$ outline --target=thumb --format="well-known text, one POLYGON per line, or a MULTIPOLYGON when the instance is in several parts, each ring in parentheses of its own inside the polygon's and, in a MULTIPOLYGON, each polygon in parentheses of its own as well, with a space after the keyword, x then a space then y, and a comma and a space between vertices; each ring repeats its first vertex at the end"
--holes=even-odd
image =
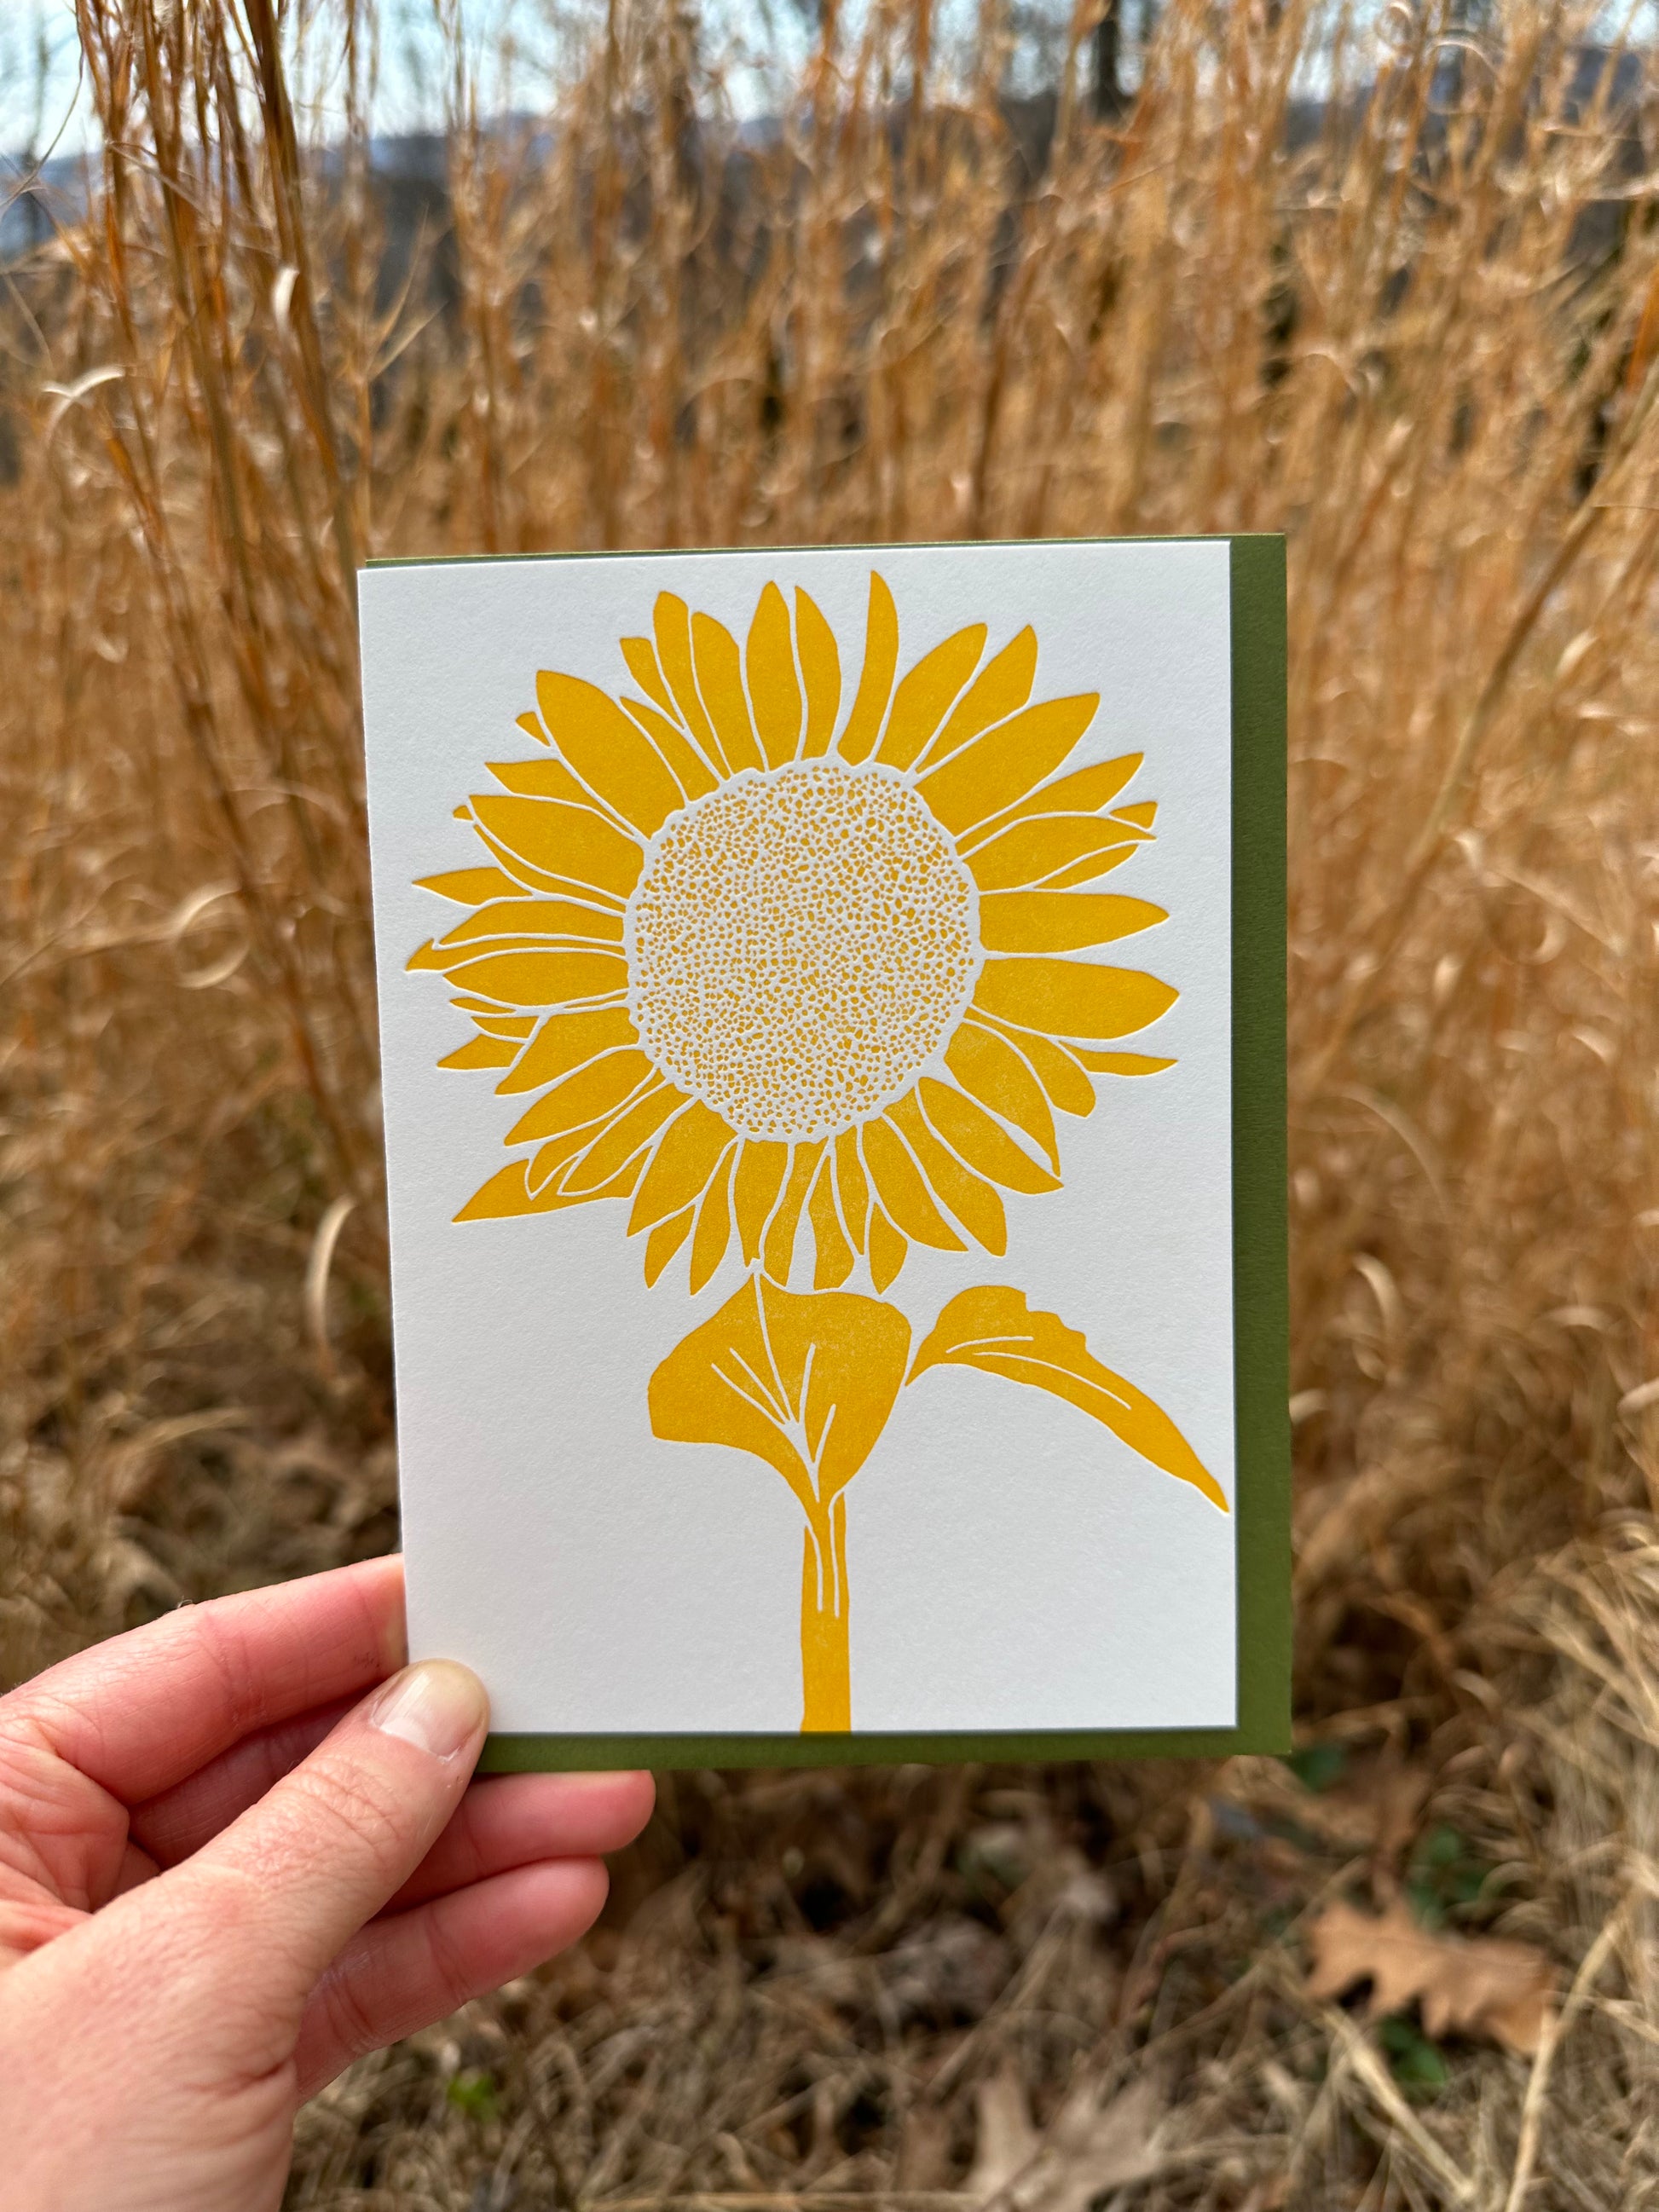
POLYGON ((235 1893, 220 1922, 234 1925, 266 2004, 297 2017, 318 1978, 343 1944, 398 1891, 445 1828, 469 1782, 488 1727, 488 1699, 481 1681, 463 1666, 435 1660, 406 1668, 343 1720, 309 1756, 169 1877, 179 1905, 188 1887, 202 1904, 235 1893))

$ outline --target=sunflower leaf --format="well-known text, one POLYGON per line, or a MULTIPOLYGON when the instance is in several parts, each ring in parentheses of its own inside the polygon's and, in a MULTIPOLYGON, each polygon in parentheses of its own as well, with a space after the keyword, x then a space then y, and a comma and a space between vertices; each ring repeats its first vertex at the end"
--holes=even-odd
POLYGON ((879 1299, 841 1291, 790 1293, 752 1274, 708 1322, 691 1332, 655 1369, 648 1389, 652 1431, 662 1440, 727 1445, 764 1459, 781 1474, 810 1512, 825 1506, 856 1474, 883 1431, 901 1386, 910 1345, 910 1325, 898 1309, 879 1299))
POLYGON ((1010 1286, 981 1286, 963 1291, 947 1304, 917 1352, 906 1381, 914 1382, 930 1368, 947 1364, 973 1367, 1050 1393, 1076 1406, 1105 1425, 1134 1452, 1166 1473, 1191 1484, 1224 1512, 1229 1510, 1224 1494, 1170 1417, 1149 1397, 1095 1359, 1082 1333, 1067 1328, 1055 1314, 1030 1310, 1024 1293, 1010 1286))

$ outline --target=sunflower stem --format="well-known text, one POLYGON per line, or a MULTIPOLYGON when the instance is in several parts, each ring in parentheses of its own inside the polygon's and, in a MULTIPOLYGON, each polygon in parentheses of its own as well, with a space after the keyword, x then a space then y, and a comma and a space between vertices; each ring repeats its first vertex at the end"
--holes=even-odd
POLYGON ((847 1732, 851 1727, 845 1500, 839 1495, 822 1519, 809 1524, 804 1534, 800 1630, 804 1698, 802 1732, 847 1732))

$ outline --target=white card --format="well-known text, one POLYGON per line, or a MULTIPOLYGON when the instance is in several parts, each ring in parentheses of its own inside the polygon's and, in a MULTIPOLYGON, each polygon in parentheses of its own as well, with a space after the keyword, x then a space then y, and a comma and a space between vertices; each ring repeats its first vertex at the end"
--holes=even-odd
POLYGON ((1233 1146, 1233 665, 1228 540, 665 554, 384 565, 362 577, 362 623, 392 1257, 400 1466, 412 1653, 462 1657, 485 1679, 499 1735, 526 1739, 809 1739, 1232 1729, 1238 1716, 1233 1146))

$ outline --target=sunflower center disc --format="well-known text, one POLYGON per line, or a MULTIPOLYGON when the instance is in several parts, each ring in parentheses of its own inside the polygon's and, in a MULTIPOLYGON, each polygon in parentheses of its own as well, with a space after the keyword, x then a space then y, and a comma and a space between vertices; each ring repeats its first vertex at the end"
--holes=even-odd
POLYGON ((824 760, 732 780, 670 820, 635 889, 626 921, 632 1013, 646 1050, 673 1085, 706 1102, 743 1135, 783 1140, 822 1138, 865 1119, 901 1097, 963 1013, 981 964, 973 886, 948 837, 917 793, 887 771, 824 760))

